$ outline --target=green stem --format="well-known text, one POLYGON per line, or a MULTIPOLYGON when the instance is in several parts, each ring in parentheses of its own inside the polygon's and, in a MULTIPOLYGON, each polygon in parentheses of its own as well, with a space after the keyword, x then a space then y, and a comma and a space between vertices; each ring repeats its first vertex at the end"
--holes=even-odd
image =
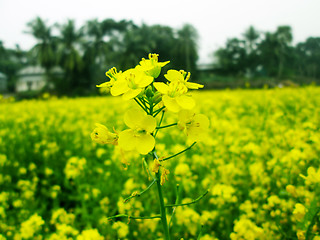
POLYGON ((169 127, 177 125, 177 123, 174 123, 172 124, 167 125, 163 126, 159 126, 155 128, 157 129, 168 128, 169 127))
MULTIPOLYGON (((158 127, 160 127, 163 120, 164 115, 165 111, 162 111, 162 113, 159 123, 158 127)), ((154 133, 154 138, 155 138, 159 130, 159 129, 156 128, 155 135, 154 133)))
MULTIPOLYGON (((157 185, 159 198, 160 208, 161 221, 162 223, 165 236, 165 240, 170 240, 169 229, 167 222, 166 213, 166 209, 164 203, 163 193, 162 192, 160 168, 159 171, 155 174, 156 178, 157 185)), ((158 159, 158 157, 154 149, 152 152, 155 158, 158 159)))
POLYGON ((162 162, 168 160, 172 158, 185 152, 193 147, 196 143, 195 141, 194 143, 187 148, 169 157, 165 158, 161 160, 158 161, 162 162))
POLYGON ((199 201, 210 192, 209 191, 208 189, 207 191, 196 199, 195 199, 190 202, 182 204, 173 204, 165 205, 165 207, 175 207, 189 205, 193 204, 199 201))
POLYGON ((155 111, 154 112, 154 116, 152 117, 156 117, 165 107, 161 107, 161 108, 155 111))
POLYGON ((139 99, 134 98, 134 99, 143 110, 148 114, 147 110, 145 108, 138 100, 139 99))
POLYGON ((161 218, 161 216, 160 215, 150 216, 140 216, 138 217, 130 216, 126 214, 121 214, 117 215, 110 217, 107 218, 108 220, 116 218, 125 217, 126 217, 130 219, 150 219, 161 218))
POLYGON ((162 187, 160 183, 160 169, 156 174, 157 183, 158 191, 160 206, 161 221, 162 223, 165 236, 165 240, 170 240, 169 230, 167 222, 166 213, 166 209, 164 203, 163 195, 162 191, 162 187))
MULTIPOLYGON (((180 186, 181 185, 177 184, 176 189, 176 197, 175 204, 179 204, 180 200, 180 193, 179 189, 180 191, 180 186)), ((172 213, 169 223, 169 229, 170 229, 172 221, 174 217, 176 211, 176 207, 174 207, 172 211, 172 213)))
POLYGON ((312 239, 311 238, 312 232, 312 228, 314 225, 316 221, 318 213, 320 212, 320 208, 318 208, 315 212, 307 229, 306 236, 306 240, 312 239))
POLYGON ((124 203, 128 202, 131 198, 138 197, 139 197, 144 193, 150 189, 156 181, 156 180, 157 179, 153 180, 149 186, 145 189, 139 193, 133 194, 132 195, 125 199, 124 198, 124 203))

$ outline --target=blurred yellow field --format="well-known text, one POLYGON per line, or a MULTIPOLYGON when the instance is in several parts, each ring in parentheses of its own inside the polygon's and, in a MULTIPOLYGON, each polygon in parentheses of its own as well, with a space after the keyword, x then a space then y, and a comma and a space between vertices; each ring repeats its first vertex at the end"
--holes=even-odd
MULTIPOLYGON (((201 240, 228 239, 320 239, 319 229, 320 177, 319 157, 320 153, 320 88, 316 87, 251 90, 199 91, 191 92, 197 103, 196 112, 205 114, 210 119, 210 130, 204 143, 197 143, 190 151, 164 163, 169 172, 168 181, 163 185, 166 203, 174 203, 176 196, 176 185, 179 184, 182 202, 188 202, 209 189, 209 194, 194 205, 177 207, 171 230, 173 239, 196 239, 201 231, 201 240)), ((126 203, 122 201, 134 192, 146 188, 150 181, 141 156, 137 153, 127 153, 125 158, 129 165, 123 164, 124 157, 118 147, 97 144, 91 140, 90 135, 97 122, 119 131, 124 130, 123 112, 133 107, 134 101, 124 102, 119 98, 103 97, 54 99, 52 98, 6 103, 0 103, 0 240, 7 239, 91 240, 104 239, 162 239, 160 220, 137 220, 125 218, 110 221, 105 218, 117 214, 127 214, 131 216, 142 216, 158 214, 158 197, 155 189, 126 203)), ((157 136, 157 151, 160 157, 169 156, 188 147, 193 142, 187 142, 177 127, 160 130, 157 136)), ((165 124, 177 122, 176 115, 167 113, 165 124)))

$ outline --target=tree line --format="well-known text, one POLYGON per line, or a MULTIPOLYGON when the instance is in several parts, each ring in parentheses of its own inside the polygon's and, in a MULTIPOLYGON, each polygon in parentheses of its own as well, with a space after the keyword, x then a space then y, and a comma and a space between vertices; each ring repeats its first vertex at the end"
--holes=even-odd
POLYGON ((198 74, 197 70, 198 50, 198 37, 197 30, 191 25, 187 24, 179 29, 174 29, 168 26, 143 24, 137 25, 131 21, 125 20, 116 21, 112 19, 99 20, 95 19, 87 21, 83 26, 77 28, 74 20, 69 20, 64 23, 57 23, 49 25, 42 19, 38 17, 27 23, 25 32, 36 39, 36 43, 29 51, 24 51, 17 45, 15 49, 7 49, 0 40, 0 71, 8 76, 9 91, 14 91, 18 70, 27 65, 39 65, 43 67, 50 82, 57 94, 89 94, 96 91, 95 85, 106 80, 104 73, 110 68, 114 66, 120 70, 135 66, 141 57, 147 57, 148 53, 158 53, 161 61, 171 60, 170 67, 190 71, 195 80, 214 82, 221 77, 228 77, 234 79, 244 78, 252 81, 263 78, 280 80, 285 79, 320 80, 320 37, 310 37, 305 41, 294 45, 291 26, 280 26, 273 32, 261 32, 250 26, 241 37, 228 39, 225 45, 214 52, 214 57, 210 69, 210 77, 204 74, 198 74), (64 78, 54 78, 52 71, 58 65, 64 72, 64 78))
POLYGON ((57 23, 50 26, 42 19, 38 17, 28 23, 26 33, 31 35, 36 39, 37 43, 28 51, 22 51, 17 45, 16 49, 6 49, 0 41, 0 72, 4 73, 8 76, 10 90, 13 91, 17 70, 26 65, 39 65, 43 67, 48 77, 54 85, 58 94, 65 94, 69 93, 84 94, 93 90, 95 85, 107 80, 104 74, 111 67, 116 66, 119 70, 134 67, 139 59, 143 57, 147 58, 149 53, 159 53, 159 61, 171 60, 170 67, 195 72, 198 58, 197 44, 198 36, 196 29, 191 25, 186 24, 180 29, 174 29, 168 26, 143 24, 139 26, 130 21, 125 20, 117 21, 111 19, 107 19, 100 21, 96 19, 88 21, 82 26, 77 28, 74 20, 69 20, 63 24, 57 23), (64 77, 60 79, 52 77, 52 69, 58 65, 64 72, 64 77))
POLYGON ((265 32, 263 33, 250 26, 243 34, 241 38, 236 38, 228 39, 224 47, 220 48, 214 53, 215 59, 214 68, 216 73, 224 76, 245 77, 252 79, 264 77, 278 79, 278 80, 285 79, 307 78, 315 80, 320 80, 320 37, 310 37, 303 42, 293 45, 293 38, 291 26, 280 26, 273 32, 265 32))

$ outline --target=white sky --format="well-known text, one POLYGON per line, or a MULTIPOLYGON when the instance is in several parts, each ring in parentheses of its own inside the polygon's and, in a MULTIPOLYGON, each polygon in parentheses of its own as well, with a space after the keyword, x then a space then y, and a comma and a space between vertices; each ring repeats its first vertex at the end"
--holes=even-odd
POLYGON ((57 22, 62 23, 69 19, 75 19, 79 27, 86 21, 96 18, 100 20, 111 18, 118 20, 126 19, 138 24, 144 23, 168 25, 176 29, 180 27, 185 23, 190 23, 197 29, 200 37, 199 45, 200 63, 211 63, 211 56, 214 50, 224 45, 228 38, 239 37, 251 25, 261 31, 274 31, 278 25, 289 25, 293 28, 294 44, 311 36, 320 36, 320 0, 314 0, 210 0, 164 0, 160 1, 148 0, 112 0, 28 0, 0 0, 0 38, 6 47, 13 47, 17 43, 24 49, 29 49, 35 42, 34 38, 22 32, 27 30, 26 23, 38 16, 46 20, 49 25, 57 22))

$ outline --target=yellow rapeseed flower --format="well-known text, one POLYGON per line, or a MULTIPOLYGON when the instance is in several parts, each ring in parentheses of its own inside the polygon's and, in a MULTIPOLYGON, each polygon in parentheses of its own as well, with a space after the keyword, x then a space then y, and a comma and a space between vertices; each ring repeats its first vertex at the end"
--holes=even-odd
POLYGON ((305 206, 299 203, 298 202, 295 206, 295 208, 293 212, 294 217, 299 221, 301 221, 304 217, 306 213, 307 210, 306 210, 305 206))
POLYGON ((167 84, 160 82, 156 82, 155 81, 154 86, 162 95, 163 93, 162 99, 163 103, 169 111, 175 112, 179 112, 182 109, 192 109, 195 105, 193 98, 187 95, 186 96, 187 89, 184 84, 181 83, 177 81, 174 81, 167 84))
POLYGON ((149 57, 149 59, 142 58, 142 61, 139 62, 140 65, 137 66, 137 68, 143 71, 148 75, 154 78, 156 78, 160 75, 161 69, 164 66, 170 62, 171 61, 162 62, 158 62, 158 58, 159 54, 151 54, 150 52, 149 57))
POLYGON ((110 144, 117 145, 118 143, 118 135, 115 133, 111 133, 108 129, 108 128, 101 124, 97 123, 96 122, 96 127, 91 134, 91 139, 96 142, 102 144, 110 144))
POLYGON ((97 85, 95 86, 97 87, 104 88, 108 88, 112 87, 115 82, 119 77, 122 73, 122 71, 118 72, 117 73, 117 69, 114 67, 112 68, 106 72, 106 76, 109 77, 110 81, 102 83, 103 84, 97 85))
POLYGON ((146 87, 152 83, 153 82, 153 78, 137 68, 133 69, 129 69, 122 73, 117 79, 114 83, 110 90, 111 94, 111 95, 116 96, 123 95, 123 98, 126 100, 132 99, 139 95, 144 89, 146 87))
POLYGON ((201 141, 205 140, 206 134, 208 130, 209 126, 209 120, 205 115, 201 114, 196 114, 191 111, 187 110, 182 110, 179 112, 179 116, 178 127, 185 132, 189 139, 193 141, 201 141))
POLYGON ((156 120, 151 116, 146 114, 140 110, 131 109, 125 113, 124 120, 125 124, 130 128, 124 131, 119 134, 119 146, 123 149, 127 151, 136 150, 141 154, 148 154, 154 147, 155 143, 155 139, 150 133, 154 131, 156 126, 156 120))
POLYGON ((183 84, 186 88, 187 89, 197 89, 205 87, 203 85, 191 82, 188 82, 188 79, 189 81, 191 75, 189 71, 188 73, 182 70, 179 71, 171 69, 166 72, 168 73, 163 76, 170 82, 178 81, 178 82, 183 84))

